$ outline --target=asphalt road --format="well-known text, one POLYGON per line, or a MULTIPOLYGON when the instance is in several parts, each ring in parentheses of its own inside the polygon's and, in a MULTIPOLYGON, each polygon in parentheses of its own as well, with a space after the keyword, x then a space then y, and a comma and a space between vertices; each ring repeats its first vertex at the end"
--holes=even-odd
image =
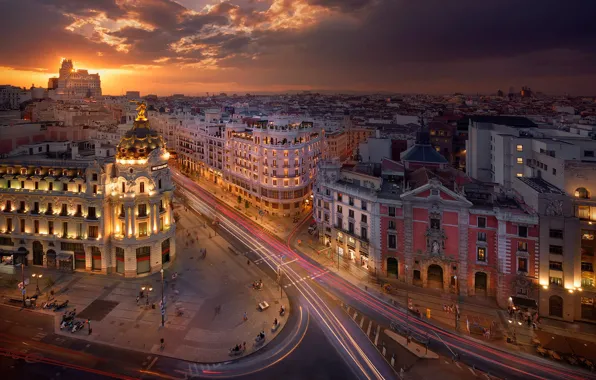
MULTIPOLYGON (((76 339, 76 333, 70 339, 52 333, 52 317, 12 307, 0 306, 0 349, 10 351, 12 355, 0 355, 0 371, 2 379, 103 379, 110 377, 125 379, 141 378, 146 379, 180 379, 206 376, 205 371, 226 373, 226 365, 199 365, 171 358, 148 355, 76 339)), ((333 380, 350 380, 356 378, 338 354, 328 346, 326 337, 316 324, 310 324, 306 334, 296 349, 278 363, 262 370, 258 364, 253 369, 255 373, 243 375, 241 379, 283 379, 287 380, 304 379, 307 373, 310 379, 333 380)), ((275 348, 275 341, 257 353, 261 355, 275 348)))

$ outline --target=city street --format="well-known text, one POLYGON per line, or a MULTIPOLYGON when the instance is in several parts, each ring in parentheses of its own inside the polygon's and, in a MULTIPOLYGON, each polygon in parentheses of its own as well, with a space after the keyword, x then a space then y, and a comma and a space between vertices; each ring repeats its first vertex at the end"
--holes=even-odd
MULTIPOLYGON (((308 282, 310 289, 320 295, 313 287, 320 286, 334 296, 373 316, 375 320, 384 321, 387 325, 392 321, 405 324, 406 319, 410 319, 410 326, 414 331, 425 335, 428 331, 434 349, 448 357, 458 355, 463 363, 473 366, 484 372, 504 378, 586 378, 592 375, 581 370, 568 368, 544 359, 519 353, 513 354, 500 348, 488 345, 484 342, 444 330, 417 318, 407 318, 403 309, 395 307, 380 296, 366 293, 364 289, 355 286, 321 267, 311 260, 301 257, 285 243, 260 231, 252 221, 241 221, 233 210, 225 206, 209 206, 195 195, 207 200, 211 195, 201 190, 196 184, 176 173, 175 178, 181 188, 192 188, 193 196, 189 193, 185 194, 204 213, 218 214, 220 228, 232 231, 247 243, 251 242, 261 260, 273 266, 279 263, 280 254, 289 263, 283 266, 295 274, 285 286, 294 287, 308 282)), ((347 360, 352 360, 353 356, 346 354, 347 360)))
MULTIPOLYGON (((168 356, 168 352, 140 352, 135 347, 119 348, 98 340, 85 341, 82 336, 54 333, 53 317, 14 307, 2 307, 1 344, 3 351, 2 369, 15 376, 43 374, 44 378, 74 378, 82 373, 120 378, 168 378, 179 379, 195 377, 225 378, 239 376, 249 379, 274 378, 303 379, 305 371, 314 373, 311 377, 323 379, 400 378, 400 366, 406 367, 402 378, 426 378, 440 372, 443 377, 456 379, 479 378, 534 378, 543 379, 560 378, 571 379, 590 378, 591 374, 571 370, 548 361, 523 354, 514 355, 476 340, 450 332, 413 317, 406 318, 411 329, 432 339, 428 349, 441 355, 438 360, 416 358, 402 346, 391 341, 384 330, 393 320, 405 325, 404 310, 391 304, 388 296, 352 284, 334 271, 320 265, 312 259, 298 255, 289 243, 302 225, 297 225, 285 242, 262 232, 253 221, 239 217, 236 211, 216 201, 195 184, 176 175, 180 190, 188 204, 188 212, 179 206, 181 234, 197 233, 200 240, 219 247, 209 247, 206 260, 225 253, 226 261, 237 262, 247 274, 246 280, 256 276, 256 268, 265 275, 261 277, 270 289, 277 288, 278 274, 281 270, 281 282, 292 311, 285 327, 271 343, 254 354, 217 363, 198 363, 168 356), (388 360, 393 354, 396 358, 394 370, 388 360), (388 351, 384 360, 380 350, 386 345, 388 351), (455 363, 452 358, 457 353, 461 360, 455 363), (380 337, 375 344, 376 333, 380 337)), ((182 252, 166 273, 178 271, 183 279, 198 275, 194 253, 184 251, 184 237, 178 240, 182 252)), ((220 258, 212 262, 224 268, 226 264, 220 258)))

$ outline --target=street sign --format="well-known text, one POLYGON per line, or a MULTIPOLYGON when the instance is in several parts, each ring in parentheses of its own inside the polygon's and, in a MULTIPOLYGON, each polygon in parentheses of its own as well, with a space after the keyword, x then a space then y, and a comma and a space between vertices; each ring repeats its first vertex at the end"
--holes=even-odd
POLYGON ((26 289, 22 289, 22 295, 25 295, 26 293, 26 289))
POLYGON ((165 311, 163 308, 161 311, 161 315, 164 316, 165 315, 165 311))

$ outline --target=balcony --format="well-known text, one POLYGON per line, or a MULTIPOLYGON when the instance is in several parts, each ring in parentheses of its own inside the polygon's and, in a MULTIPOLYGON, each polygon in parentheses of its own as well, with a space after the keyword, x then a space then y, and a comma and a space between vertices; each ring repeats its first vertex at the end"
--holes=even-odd
POLYGON ((345 229, 340 226, 336 225, 333 227, 335 228, 343 233, 344 233, 362 242, 364 242, 368 243, 368 237, 363 237, 356 234, 355 231, 350 231, 349 229, 345 229))

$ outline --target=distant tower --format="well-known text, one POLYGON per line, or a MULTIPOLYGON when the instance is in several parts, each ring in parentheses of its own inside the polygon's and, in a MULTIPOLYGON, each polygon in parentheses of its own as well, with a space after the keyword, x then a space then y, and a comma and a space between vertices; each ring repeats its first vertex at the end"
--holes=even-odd
POLYGON ((499 89, 497 92, 497 96, 499 97, 503 97, 504 95, 503 91, 499 89))
POLYGON ((61 69, 60 67, 59 74, 60 78, 64 78, 68 76, 74 70, 74 66, 73 65, 72 60, 68 59, 69 60, 65 59, 62 62, 61 69))

